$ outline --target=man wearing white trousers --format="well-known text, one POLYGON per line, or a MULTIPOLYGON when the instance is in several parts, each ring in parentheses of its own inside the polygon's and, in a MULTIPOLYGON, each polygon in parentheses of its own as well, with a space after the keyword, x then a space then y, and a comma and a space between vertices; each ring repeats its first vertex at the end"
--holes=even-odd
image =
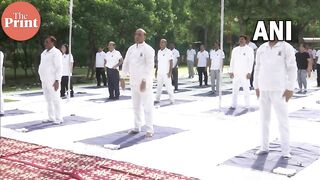
POLYGON ((289 133, 289 124, 287 104, 290 98, 292 97, 297 77, 297 68, 294 49, 291 45, 283 41, 269 41, 260 46, 257 51, 256 58, 256 63, 254 77, 254 86, 256 90, 257 97, 259 98, 260 108, 260 115, 262 131, 261 144, 261 148, 255 153, 258 155, 268 153, 269 149, 269 127, 271 116, 271 105, 274 109, 279 122, 280 138, 283 158, 290 158, 289 133))
POLYGON ((47 102, 48 113, 49 119, 43 122, 52 122, 56 124, 60 124, 64 121, 61 114, 61 110, 60 87, 60 83, 62 75, 62 53, 54 46, 56 41, 55 37, 51 36, 46 38, 44 43, 45 49, 41 55, 41 60, 38 72, 40 76, 40 79, 42 83, 42 87, 46 102, 47 102))
POLYGON ((3 80, 3 69, 4 55, 2 51, 0 51, 0 117, 3 116, 4 116, 4 99, 2 90, 3 80))
POLYGON ((127 133, 132 134, 136 134, 141 131, 142 123, 142 111, 144 112, 144 116, 147 129, 146 137, 152 137, 154 132, 153 127, 153 113, 154 109, 153 92, 152 88, 153 84, 153 74, 155 53, 154 49, 149 45, 145 41, 146 32, 142 29, 137 29, 135 33, 135 43, 128 50, 123 64, 122 73, 125 75, 130 74, 130 82, 132 95, 134 114, 134 128, 127 133))
POLYGON ((167 40, 165 39, 161 39, 160 42, 160 49, 158 52, 157 57, 158 63, 156 71, 157 85, 156 103, 159 103, 160 101, 163 85, 165 85, 167 92, 168 92, 171 103, 174 103, 174 96, 173 87, 171 83, 172 70, 173 64, 173 54, 171 50, 167 48, 167 40))
POLYGON ((250 95, 249 97, 250 89, 250 80, 253 67, 254 59, 254 53, 253 49, 249 47, 246 43, 247 38, 245 35, 241 35, 239 39, 239 46, 235 47, 232 51, 230 65, 230 76, 233 80, 233 84, 232 103, 230 109, 236 109, 237 105, 237 101, 239 92, 239 88, 242 87, 244 92, 245 102, 245 103, 246 108, 249 108, 249 101, 250 95))

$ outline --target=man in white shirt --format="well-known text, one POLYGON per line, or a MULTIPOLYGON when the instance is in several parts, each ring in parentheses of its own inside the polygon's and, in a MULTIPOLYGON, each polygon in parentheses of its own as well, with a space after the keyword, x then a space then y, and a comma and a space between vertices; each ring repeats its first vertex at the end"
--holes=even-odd
POLYGON ((178 67, 180 58, 180 54, 178 50, 175 48, 175 44, 173 43, 171 43, 170 46, 170 50, 172 50, 173 56, 173 61, 172 78, 172 84, 174 87, 174 92, 178 92, 178 67))
POLYGON ((290 158, 289 133, 288 111, 287 107, 289 99, 292 97, 297 77, 297 67, 295 57, 294 48, 289 44, 283 41, 270 41, 263 44, 258 48, 256 56, 256 61, 254 82, 254 86, 256 90, 257 97, 259 97, 261 126, 262 128, 261 144, 260 149, 255 153, 258 155, 268 153, 269 149, 269 125, 271 117, 271 106, 273 106, 279 123, 280 139, 283 158, 290 158))
POLYGON ((249 97, 250 89, 250 80, 253 67, 254 59, 254 53, 253 49, 249 47, 246 43, 247 38, 245 35, 241 35, 239 39, 239 46, 235 47, 232 51, 231 55, 230 68, 229 72, 231 80, 232 79, 234 80, 233 81, 232 104, 230 108, 231 109, 236 109, 237 105, 237 101, 240 87, 242 87, 244 92, 245 102, 246 109, 247 108, 249 108, 249 101, 250 95, 249 97))
POLYGON ((119 71, 118 69, 121 64, 122 66, 123 60, 121 53, 115 49, 116 44, 112 41, 111 40, 108 44, 108 48, 109 50, 105 55, 105 65, 107 68, 108 87, 109 91, 109 99, 112 100, 119 100, 120 93, 119 88, 119 82, 120 80, 119 71))
POLYGON ((147 129, 146 137, 152 137, 154 132, 153 127, 153 113, 154 109, 153 92, 152 88, 153 86, 153 74, 155 53, 154 49, 149 45, 145 43, 146 33, 143 29, 137 29, 135 33, 135 43, 128 50, 123 64, 122 71, 123 75, 130 74, 130 81, 134 113, 134 128, 127 133, 132 134, 136 134, 141 131, 142 123, 142 112, 144 112, 144 116, 147 129))
POLYGON ((173 87, 171 83, 172 70, 173 64, 173 54, 171 50, 167 48, 167 40, 165 39, 161 39, 160 42, 160 50, 158 51, 157 58, 158 62, 156 71, 157 85, 156 103, 159 103, 162 91, 163 85, 165 85, 167 92, 168 92, 171 103, 174 103, 174 97, 173 87))
POLYGON ((60 88, 60 82, 62 75, 62 54, 58 48, 54 47, 56 40, 53 36, 49 36, 51 37, 46 38, 44 43, 45 49, 41 55, 41 60, 38 71, 42 85, 43 92, 47 103, 49 119, 44 122, 52 122, 56 124, 61 124, 63 121, 61 113, 61 109, 60 88))
POLYGON ((61 84, 60 97, 64 98, 65 97, 65 93, 68 91, 69 77, 70 75, 70 97, 74 97, 74 92, 71 78, 72 74, 74 60, 72 54, 69 53, 69 47, 67 44, 63 44, 60 49, 62 53, 62 75, 61 84))
POLYGON ((196 55, 196 53, 195 48, 194 50, 191 43, 189 46, 189 49, 187 51, 187 64, 188 68, 189 78, 194 78, 194 62, 196 55))
POLYGON ((316 54, 317 59, 316 62, 317 76, 317 87, 320 87, 320 50, 318 50, 316 54))
POLYGON ((205 49, 204 45, 202 45, 200 46, 200 50, 197 54, 196 63, 197 65, 197 69, 199 77, 199 83, 200 87, 202 87, 203 81, 203 75, 204 77, 204 82, 206 87, 208 84, 208 79, 207 68, 209 64, 209 54, 205 49))
POLYGON ((3 67, 4 59, 4 55, 2 51, 0 51, 0 117, 3 116, 4 116, 4 99, 2 90, 3 80, 3 67))
POLYGON ((223 66, 223 61, 225 57, 225 56, 224 52, 220 49, 220 46, 218 42, 215 42, 213 46, 213 49, 210 50, 210 71, 211 79, 212 93, 216 93, 217 91, 219 94, 220 86, 219 88, 220 75, 221 70, 222 72, 223 66))
POLYGON ((99 47, 98 52, 96 54, 96 60, 95 64, 96 68, 96 72, 97 86, 100 87, 101 85, 101 77, 102 79, 103 85, 106 86, 107 86, 107 81, 105 71, 105 65, 104 67, 105 63, 104 59, 105 57, 105 51, 104 53, 103 48, 99 47))

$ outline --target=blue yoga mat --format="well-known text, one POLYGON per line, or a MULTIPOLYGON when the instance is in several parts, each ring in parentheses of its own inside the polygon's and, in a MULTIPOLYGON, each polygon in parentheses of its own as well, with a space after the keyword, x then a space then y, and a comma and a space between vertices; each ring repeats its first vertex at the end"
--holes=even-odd
POLYGON ((107 98, 102 98, 90 99, 87 101, 95 102, 96 103, 100 103, 115 102, 121 100, 127 100, 131 99, 131 96, 121 96, 120 95, 119 100, 110 100, 107 98))
POLYGON ((268 154, 260 155, 258 156, 254 154, 257 151, 259 147, 257 147, 234 157, 221 164, 235 166, 245 168, 249 168, 254 170, 263 171, 279 174, 273 170, 277 169, 294 170, 295 173, 289 174, 282 174, 290 177, 295 175, 297 173, 310 165, 314 162, 319 159, 320 153, 320 147, 313 145, 305 143, 291 143, 291 149, 292 159, 285 159, 282 157, 280 144, 278 142, 270 143, 270 151, 268 154))
POLYGON ((62 124, 58 125, 56 125, 51 122, 49 122, 43 123, 42 120, 33 121, 15 124, 12 124, 4 126, 5 128, 9 128, 17 131, 24 132, 30 132, 32 131, 46 129, 56 127, 60 127, 69 125, 78 124, 84 123, 97 120, 98 119, 86 118, 88 117, 74 116, 68 116, 63 118, 64 120, 64 122, 62 124))
POLYGON ((320 109, 315 109, 303 108, 301 109, 300 109, 289 114, 289 117, 293 119, 299 120, 303 120, 312 121, 320 122, 320 109))
POLYGON ((31 97, 43 95, 43 92, 30 92, 28 93, 24 93, 18 95, 20 96, 27 97, 31 97))
MULTIPOLYGON (((186 89, 178 89, 178 92, 173 92, 176 93, 181 93, 190 91, 192 90, 186 89)), ((168 94, 168 93, 165 89, 165 88, 164 86, 162 93, 163 94, 168 94)), ((156 91, 155 90, 155 92, 156 92, 156 91)))
POLYGON ((4 116, 13 116, 22 115, 34 113, 34 112, 26 110, 14 109, 12 110, 6 110, 4 114, 6 115, 4 116))
POLYGON ((161 100, 160 103, 156 103, 154 104, 156 108, 163 107, 164 107, 170 106, 183 104, 193 102, 196 100, 187 100, 179 99, 175 99, 175 101, 172 105, 169 99, 165 99, 167 100, 161 100))
MULTIPOLYGON (((128 134, 128 130, 121 131, 110 134, 105 135, 77 141, 85 144, 101 146, 110 149, 115 150, 129 147, 138 144, 148 142, 154 140, 160 139, 176 134, 186 131, 181 129, 171 127, 155 126, 154 127, 154 134, 152 138, 145 138, 145 134, 144 132, 138 133, 140 134, 130 135, 128 134)), ((144 131, 145 128, 141 129, 144 131)))
POLYGON ((230 109, 226 107, 222 107, 221 109, 214 109, 206 112, 209 113, 216 112, 214 113, 221 112, 225 114, 225 115, 232 116, 239 116, 259 110, 259 108, 257 107, 251 107, 248 109, 247 109, 244 107, 238 107, 235 109, 230 109))
MULTIPOLYGON (((194 96, 209 97, 218 97, 219 96, 218 92, 216 93, 208 92, 204 92, 206 93, 195 94, 194 96)), ((227 95, 232 94, 232 91, 230 91, 224 90, 223 92, 222 90, 222 95, 227 95)))

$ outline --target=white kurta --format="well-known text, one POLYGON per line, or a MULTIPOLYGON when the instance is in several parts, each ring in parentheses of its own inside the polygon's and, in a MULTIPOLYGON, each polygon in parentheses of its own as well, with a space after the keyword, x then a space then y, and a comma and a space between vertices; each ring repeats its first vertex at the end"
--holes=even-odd
POLYGON ((41 61, 40 63, 38 72, 40 76, 40 79, 42 83, 42 87, 46 101, 47 101, 49 120, 52 121, 62 121, 61 109, 60 88, 56 91, 54 89, 53 85, 56 80, 60 82, 61 81, 62 73, 62 53, 56 48, 54 47, 48 51, 46 50, 45 49, 41 55, 41 61))
POLYGON ((3 52, 0 51, 0 114, 4 114, 4 99, 2 90, 3 80, 3 70, 4 56, 3 52))
POLYGON ((242 87, 244 91, 245 102, 245 106, 249 108, 249 103, 250 95, 249 97, 250 89, 250 82, 248 78, 247 79, 247 74, 252 73, 253 66, 254 60, 254 50, 247 45, 243 46, 243 47, 239 46, 235 47, 232 51, 230 64, 230 68, 229 72, 234 74, 233 83, 232 105, 231 106, 235 108, 237 107, 237 97, 239 93, 239 88, 242 87))
POLYGON ((256 56, 256 63, 254 77, 254 87, 260 90, 260 95, 259 99, 260 105, 260 115, 262 131, 261 145, 260 149, 266 151, 269 149, 269 124, 271 117, 271 106, 273 106, 279 123, 281 146, 283 155, 288 155, 290 151, 289 144, 289 128, 287 104, 283 96, 284 90, 294 90, 295 83, 297 78, 297 68, 294 49, 290 44, 282 41, 277 43, 271 48, 268 41, 258 48, 256 56))
POLYGON ((154 106, 152 86, 153 86, 153 76, 154 62, 155 52, 153 48, 149 45, 144 42, 140 44, 135 44, 130 47, 127 52, 123 65, 122 69, 122 73, 125 75, 130 74, 130 83, 131 87, 133 104, 135 120, 135 130, 141 131, 142 121, 142 116, 141 111, 143 110, 148 133, 149 132, 153 133, 153 112, 154 106), (143 92, 140 91, 140 85, 143 80, 147 81, 146 82, 146 90, 143 92))
POLYGON ((164 84, 169 95, 171 102, 175 101, 174 100, 173 93, 174 95, 173 88, 171 81, 171 77, 172 76, 168 77, 168 74, 170 70, 170 62, 174 61, 173 60, 173 54, 171 50, 167 48, 166 48, 162 50, 161 49, 159 50, 157 56, 158 61, 157 82, 157 89, 156 100, 159 101, 160 101, 162 90, 164 84))

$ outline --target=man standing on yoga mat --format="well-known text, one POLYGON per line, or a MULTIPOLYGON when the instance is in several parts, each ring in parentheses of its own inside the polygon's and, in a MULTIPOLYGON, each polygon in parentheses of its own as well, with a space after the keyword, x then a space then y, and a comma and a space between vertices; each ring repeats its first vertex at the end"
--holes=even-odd
POLYGON ((2 51, 0 51, 0 117, 4 115, 4 99, 2 90, 3 80, 3 69, 4 55, 2 51))
POLYGON ((45 98, 47 103, 48 113, 49 119, 43 122, 52 122, 55 124, 60 124, 64 121, 61 114, 61 110, 60 87, 60 83, 62 75, 62 54, 59 49, 55 47, 56 38, 52 36, 48 36, 50 37, 46 38, 44 43, 45 49, 41 55, 41 59, 38 72, 42 83, 42 87, 45 98))
POLYGON ((127 133, 132 134, 136 134, 141 131, 142 123, 142 110, 144 113, 145 121, 147 129, 146 137, 152 137, 154 132, 153 127, 153 116, 154 106, 152 86, 153 86, 153 73, 154 65, 155 51, 149 44, 145 43, 146 33, 143 29, 137 29, 134 36, 135 42, 128 50, 126 54, 122 69, 122 73, 125 75, 130 74, 130 81, 134 113, 134 128, 127 133))
POLYGON ((105 59, 104 57, 105 63, 105 65, 107 69, 108 88, 109 90, 109 99, 112 100, 119 100, 120 93, 119 86, 120 77, 119 75, 119 71, 118 69, 121 64, 122 66, 123 60, 121 53, 119 51, 115 50, 115 46, 116 46, 115 42, 111 41, 108 43, 108 47, 109 51, 105 54, 105 59))
POLYGON ((173 87, 171 83, 172 70, 173 64, 173 54, 171 50, 167 48, 167 40, 165 39, 161 39, 160 42, 160 49, 158 52, 157 57, 158 63, 156 71, 157 84, 157 88, 156 99, 155 103, 160 103, 160 100, 163 86, 164 84, 169 95, 170 101, 172 103, 174 103, 174 97, 173 87))
POLYGON ((254 86, 256 90, 256 94, 259 99, 260 109, 260 115, 262 131, 262 136, 260 149, 256 153, 256 155, 266 154, 269 150, 269 127, 271 116, 271 105, 273 106, 279 123, 280 136, 282 153, 284 158, 291 158, 289 142, 289 123, 287 106, 289 99, 293 96, 293 92, 297 78, 297 68, 294 48, 289 44, 283 41, 270 41, 263 44, 258 48, 256 56, 256 63, 254 77, 254 86))
POLYGON ((230 77, 233 81, 232 103, 230 109, 236 109, 237 105, 237 101, 240 87, 242 87, 244 92, 245 104, 245 105, 247 109, 249 108, 250 92, 250 80, 253 67, 254 59, 254 53, 253 49, 246 44, 247 38, 247 36, 243 35, 242 34, 239 38, 239 46, 235 47, 232 51, 230 63, 230 69, 229 71, 230 77))

